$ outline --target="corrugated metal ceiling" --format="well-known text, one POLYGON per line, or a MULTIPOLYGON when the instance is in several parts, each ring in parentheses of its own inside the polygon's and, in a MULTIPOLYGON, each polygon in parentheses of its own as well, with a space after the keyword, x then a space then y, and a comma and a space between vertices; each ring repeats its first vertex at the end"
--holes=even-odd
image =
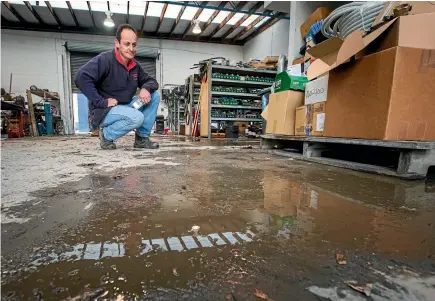
POLYGON ((285 14, 263 10, 263 2, 219 1, 187 2, 157 1, 107 1, 95 0, 93 1, 2 1, 2 28, 55 31, 76 32, 87 34, 113 34, 115 29, 106 28, 103 23, 109 10, 116 26, 124 23, 128 23, 137 29, 141 37, 162 38, 180 39, 192 41, 213 42, 239 44, 243 43, 258 30, 264 30, 273 19, 288 18, 285 14), (200 22, 200 26, 204 31, 199 35, 193 35, 191 25, 195 15, 200 22), (238 34, 244 32, 243 36, 238 34))

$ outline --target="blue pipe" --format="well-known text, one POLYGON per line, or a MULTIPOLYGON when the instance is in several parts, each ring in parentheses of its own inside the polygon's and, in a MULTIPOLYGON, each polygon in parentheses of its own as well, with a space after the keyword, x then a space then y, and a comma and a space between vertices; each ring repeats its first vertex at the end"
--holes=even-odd
POLYGON ((223 11, 233 12, 238 13, 242 13, 250 15, 254 15, 263 16, 274 18, 283 19, 289 20, 291 18, 289 16, 277 15, 259 12, 251 12, 247 10, 241 10, 230 8, 216 6, 206 5, 197 4, 172 1, 149 1, 152 2, 159 3, 176 5, 192 7, 209 9, 213 9, 223 11))

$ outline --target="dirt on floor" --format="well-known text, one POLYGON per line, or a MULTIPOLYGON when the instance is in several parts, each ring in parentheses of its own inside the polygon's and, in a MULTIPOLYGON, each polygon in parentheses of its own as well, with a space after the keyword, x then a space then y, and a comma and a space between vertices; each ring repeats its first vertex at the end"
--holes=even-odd
POLYGON ((101 151, 96 138, 84 137, 62 138, 18 139, 2 141, 2 181, 1 186, 2 300, 307 300, 435 300, 435 181, 404 181, 302 162, 261 152, 258 142, 249 140, 242 142, 196 142, 175 138, 157 138, 161 144, 160 150, 137 150, 132 148, 133 137, 129 136, 120 140, 116 151, 101 151))

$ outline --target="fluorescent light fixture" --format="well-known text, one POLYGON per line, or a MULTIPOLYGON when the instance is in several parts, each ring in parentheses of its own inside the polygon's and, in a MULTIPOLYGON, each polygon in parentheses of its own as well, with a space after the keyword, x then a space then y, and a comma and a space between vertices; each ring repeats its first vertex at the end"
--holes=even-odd
POLYGON ((200 21, 196 19, 197 20, 193 20, 194 25, 195 24, 192 31, 193 34, 200 34, 202 31, 199 25, 200 21))
POLYGON ((114 27, 115 25, 115 24, 111 17, 112 14, 110 12, 106 12, 106 14, 107 18, 104 21, 104 25, 108 27, 114 27))

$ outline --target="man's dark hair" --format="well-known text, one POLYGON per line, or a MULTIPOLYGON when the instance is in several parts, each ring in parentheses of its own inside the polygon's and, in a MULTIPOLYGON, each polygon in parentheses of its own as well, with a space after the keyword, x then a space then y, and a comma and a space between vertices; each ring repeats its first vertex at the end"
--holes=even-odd
POLYGON ((121 34, 124 29, 127 29, 133 31, 136 35, 137 37, 137 32, 135 28, 132 26, 128 24, 123 24, 119 26, 116 32, 116 38, 120 43, 121 39, 121 34))

